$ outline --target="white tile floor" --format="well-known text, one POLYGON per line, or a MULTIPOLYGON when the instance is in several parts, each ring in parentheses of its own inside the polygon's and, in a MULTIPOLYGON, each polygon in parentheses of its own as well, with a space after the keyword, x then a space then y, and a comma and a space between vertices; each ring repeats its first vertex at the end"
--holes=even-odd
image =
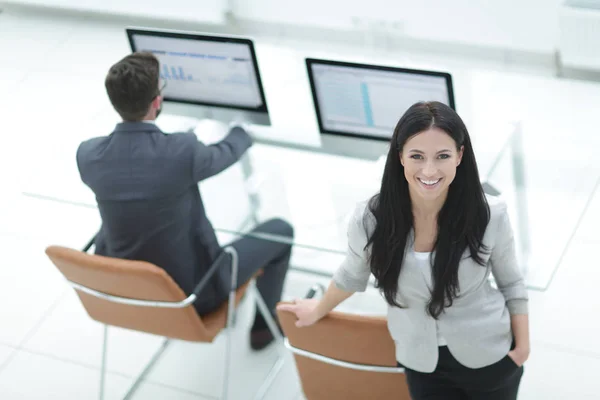
MULTIPOLYGON (((102 78, 109 65, 128 52, 121 24, 90 19, 26 14, 8 11, 0 15, 0 54, 9 55, 0 65, 0 172, 3 184, 0 214, 0 398, 9 400, 32 399, 95 399, 99 381, 101 326, 89 319, 75 296, 44 255, 43 248, 50 243, 81 247, 96 229, 99 220, 95 210, 21 195, 22 190, 47 195, 54 191, 74 200, 85 196, 73 165, 75 145, 87 137, 105 134, 111 129, 114 115, 103 91, 102 78)), ((599 84, 552 79, 546 72, 517 74, 513 66, 464 66, 460 61, 435 58, 437 64, 450 66, 455 77, 459 107, 480 146, 495 145, 499 112, 523 120, 532 219, 538 246, 544 246, 544 236, 568 237, 567 227, 575 227, 581 209, 569 212, 569 205, 587 203, 600 175, 600 162, 596 154, 600 144, 591 116, 600 105, 599 84)), ((600 244, 600 193, 595 194, 564 257, 546 243, 547 262, 535 267, 544 270, 543 280, 548 280, 557 262, 561 263, 546 292, 531 291, 531 325, 533 349, 522 384, 521 399, 600 399, 599 297, 595 295, 600 277, 597 249, 600 244)), ((219 338, 213 346, 174 342, 136 394, 135 399, 213 399, 219 397, 223 338, 219 338)), ((270 42, 266 37, 256 42, 273 120, 277 123, 286 119, 287 107, 310 113, 310 101, 302 81, 301 56, 279 38, 270 42), (286 90, 297 90, 296 107, 282 100, 286 90), (280 64, 290 66, 289 75, 281 72, 280 64)), ((118 399, 158 344, 157 337, 111 328, 109 340, 107 398, 118 399)), ((236 398, 247 399, 274 356, 273 349, 254 355, 247 346, 246 330, 253 312, 245 301, 242 316, 236 329, 235 353, 239 362, 234 369, 236 398)), ((300 399, 301 389, 291 356, 285 370, 269 394, 269 399, 300 399)), ((343 309, 357 312, 382 314, 386 308, 374 291, 348 300, 343 309)), ((285 292, 286 298, 302 296, 315 281, 328 282, 298 273, 290 273, 285 292)), ((300 258, 330 270, 337 261, 335 256, 320 258, 303 251, 300 258)), ((314 128, 314 117, 307 114, 303 126, 314 128)), ((324 228, 322 238, 339 238, 324 228)), ((333 193, 332 204, 340 204, 339 194, 333 193)))

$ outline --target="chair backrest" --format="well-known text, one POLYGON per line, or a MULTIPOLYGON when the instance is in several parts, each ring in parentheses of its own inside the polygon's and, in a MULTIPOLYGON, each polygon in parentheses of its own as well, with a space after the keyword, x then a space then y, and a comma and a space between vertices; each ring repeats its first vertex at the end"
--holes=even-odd
MULTIPOLYGON (((397 367, 394 343, 389 334, 386 318, 361 316, 337 312, 332 312, 312 326, 301 328, 295 326, 296 316, 289 312, 278 311, 279 320, 291 346, 315 354, 348 363, 385 367, 397 367)), ((308 400, 340 400, 385 399, 406 400, 410 399, 404 373, 375 372, 358 370, 310 358, 303 355, 294 354, 304 393, 308 400)))
MULTIPOLYGON (((46 249, 46 253, 53 263, 69 281, 108 295, 140 300, 171 302, 182 302, 187 296, 164 270, 151 263, 126 260, 89 254, 76 250, 59 246, 51 246, 46 249)), ((166 308, 124 304, 116 302, 90 294, 76 288, 77 293, 84 307, 91 318, 102 323, 177 339, 192 341, 210 342, 225 325, 226 315, 226 303, 215 313, 201 319, 192 305, 181 308, 166 308)))

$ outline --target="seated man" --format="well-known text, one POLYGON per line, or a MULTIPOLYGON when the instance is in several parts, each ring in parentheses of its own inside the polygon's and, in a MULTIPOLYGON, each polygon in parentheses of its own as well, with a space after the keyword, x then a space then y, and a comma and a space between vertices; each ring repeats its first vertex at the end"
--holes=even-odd
MULTIPOLYGON (((236 162, 252 144, 251 138, 242 127, 233 127, 225 138, 217 144, 206 146, 192 133, 165 134, 153 123, 161 109, 162 98, 159 88, 159 61, 152 53, 133 53, 111 67, 105 79, 105 85, 110 101, 123 120, 109 136, 94 138, 80 144, 76 157, 81 179, 95 194, 103 225, 95 238, 96 254, 126 259, 147 261, 165 269, 178 285, 189 295, 222 251, 210 221, 206 215, 198 185, 199 181, 217 174, 236 162)), ((291 253, 291 245, 244 237, 232 243, 239 255, 238 286, 249 280, 261 267, 264 271, 257 281, 257 287, 274 315, 276 304, 280 299, 291 253)), ((230 268, 227 261, 202 291, 195 305, 198 312, 204 314, 213 311, 227 299, 231 280, 230 268)), ((257 350, 266 347, 273 339, 263 317, 257 312, 251 332, 251 346, 257 350)), ((292 237, 293 229, 286 221, 274 219, 258 226, 255 231, 292 237)))

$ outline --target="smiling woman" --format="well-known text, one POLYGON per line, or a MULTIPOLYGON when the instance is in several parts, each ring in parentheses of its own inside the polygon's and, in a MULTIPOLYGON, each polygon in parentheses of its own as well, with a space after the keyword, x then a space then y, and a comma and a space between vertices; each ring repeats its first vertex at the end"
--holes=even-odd
POLYGON ((364 291, 371 272, 388 304, 388 327, 396 345, 396 360, 405 370, 412 400, 516 400, 524 365, 529 355, 528 296, 515 254, 513 234, 504 201, 484 195, 469 134, 462 120, 450 107, 438 102, 416 103, 407 110, 396 126, 387 159, 379 193, 358 206, 348 228, 348 250, 346 258, 335 274, 332 283, 320 301, 304 300, 282 307, 296 314, 298 327, 313 324, 356 291, 364 291), (498 288, 491 287, 489 276, 494 275, 498 288))
POLYGON ((400 161, 404 169, 404 173, 409 185, 411 197, 420 198, 425 201, 433 196, 439 197, 441 193, 446 193, 450 184, 456 175, 456 169, 460 164, 464 149, 464 145, 457 149, 454 140, 444 131, 436 127, 432 127, 426 131, 412 137, 404 145, 405 149, 400 156, 400 161))
POLYGON ((487 250, 482 241, 489 219, 489 208, 481 184, 474 154, 466 126, 453 109, 439 102, 414 104, 401 118, 395 129, 382 180, 380 193, 370 201, 369 208, 378 223, 368 242, 372 245, 371 268, 389 304, 400 306, 397 299, 398 283, 402 265, 401 261, 411 233, 414 228, 414 250, 420 252, 437 251, 432 268, 433 288, 427 311, 436 319, 458 294, 458 266, 464 251, 468 249, 474 261, 483 264, 482 256, 487 250))

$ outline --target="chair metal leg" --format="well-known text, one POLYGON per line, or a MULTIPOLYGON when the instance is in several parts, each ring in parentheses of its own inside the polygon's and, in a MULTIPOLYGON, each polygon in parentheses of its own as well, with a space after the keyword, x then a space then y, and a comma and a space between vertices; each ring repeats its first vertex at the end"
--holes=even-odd
POLYGON ((283 338, 279 329, 273 317, 272 311, 269 309, 257 288, 255 287, 254 293, 256 302, 260 312, 264 318, 267 324, 269 329, 274 336, 278 340, 282 340, 283 338))
MULTIPOLYGON (((225 363, 222 396, 223 400, 227 400, 229 393, 229 381, 232 356, 233 326, 236 315, 235 299, 236 293, 238 270, 238 260, 237 253, 233 247, 228 247, 224 249, 232 256, 231 273, 231 282, 228 305, 227 322, 226 328, 227 332, 225 355, 225 363)), ((283 337, 280 332, 271 312, 266 305, 262 297, 254 284, 253 286, 257 305, 277 343, 278 358, 269 372, 263 383, 256 394, 254 399, 262 399, 272 384, 275 378, 283 367, 285 354, 282 345, 282 341, 283 337)))
POLYGON ((134 380, 132 384, 126 394, 123 398, 123 400, 127 400, 130 399, 137 389, 139 385, 150 370, 154 365, 171 342, 170 339, 164 338, 159 347, 155 352, 150 360, 143 369, 134 380))
POLYGON ((254 397, 255 400, 263 399, 266 394, 275 380, 277 376, 282 369, 284 362, 285 353, 283 347, 283 337, 275 321, 271 312, 264 301, 258 290, 255 287, 254 294, 258 308, 265 320, 271 332, 276 339, 276 343, 275 343, 278 356, 267 376, 254 397))
POLYGON ((235 312, 235 296, 236 292, 234 291, 230 291, 229 298, 227 321, 226 334, 226 341, 224 374, 223 379, 222 400, 228 400, 229 378, 231 365, 232 351, 233 331, 233 322, 235 318, 234 314, 235 312))
POLYGON ((232 350, 231 352, 232 344, 233 327, 234 323, 236 309, 235 302, 238 274, 238 262, 237 253, 234 248, 226 248, 226 251, 232 256, 231 271, 231 278, 228 302, 228 306, 226 332, 227 337, 226 338, 225 361, 222 396, 223 400, 228 400, 229 379, 231 364, 232 350))
POLYGON ((99 400, 103 400, 104 398, 105 376, 106 372, 107 344, 108 336, 108 326, 104 324, 103 329, 103 338, 102 355, 101 362, 100 379, 99 400))

